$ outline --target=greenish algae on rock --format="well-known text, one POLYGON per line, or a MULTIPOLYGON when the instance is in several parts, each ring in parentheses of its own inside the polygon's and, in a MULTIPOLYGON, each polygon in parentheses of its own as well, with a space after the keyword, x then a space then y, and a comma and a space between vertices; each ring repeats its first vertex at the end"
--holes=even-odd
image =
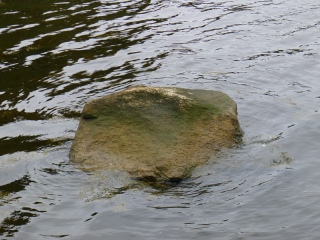
POLYGON ((237 105, 230 97, 223 93, 215 91, 193 89, 152 87, 138 86, 97 99, 89 101, 84 108, 78 129, 70 151, 70 157, 71 161, 79 163, 82 169, 90 171, 99 170, 120 170, 130 173, 134 178, 155 181, 177 181, 188 177, 196 166, 203 164, 223 147, 231 147, 240 142, 242 133, 237 117, 237 105))

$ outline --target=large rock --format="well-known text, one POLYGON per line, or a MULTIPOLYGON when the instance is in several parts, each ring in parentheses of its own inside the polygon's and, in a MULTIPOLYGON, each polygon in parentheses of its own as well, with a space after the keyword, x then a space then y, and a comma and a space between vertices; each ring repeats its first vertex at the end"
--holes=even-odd
POLYGON ((162 88, 138 86, 91 101, 85 105, 77 132, 70 151, 70 160, 80 163, 81 168, 85 170, 122 170, 128 172, 135 178, 156 181, 174 181, 183 179, 190 176, 192 170, 197 166, 204 163, 218 152, 223 147, 231 147, 240 142, 242 132, 237 119, 237 110, 236 103, 224 93, 215 91, 174 88, 162 88))

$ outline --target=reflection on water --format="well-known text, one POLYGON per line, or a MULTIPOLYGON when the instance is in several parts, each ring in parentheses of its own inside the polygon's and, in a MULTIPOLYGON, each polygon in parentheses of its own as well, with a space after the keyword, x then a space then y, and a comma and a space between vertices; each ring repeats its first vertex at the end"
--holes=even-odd
POLYGON ((25 187, 31 182, 33 182, 30 180, 30 176, 26 175, 27 176, 24 176, 20 179, 14 181, 4 185, 0 186, 1 195, 4 196, 10 194, 8 193, 13 193, 25 190, 25 187))
MULTIPOLYGON (((24 225, 28 223, 30 218, 32 217, 36 217, 38 215, 28 211, 23 212, 19 211, 14 211, 11 215, 11 216, 4 219, 1 225, 0 230, 0 234, 3 235, 5 236, 3 237, 13 237, 15 232, 17 232, 20 226, 24 225)), ((30 210, 32 211, 36 211, 38 210, 32 209, 30 210)))
POLYGON ((0 236, 4 239, 113 239, 278 239, 317 239, 320 219, 318 211, 319 188, 315 180, 318 176, 319 105, 319 25, 318 15, 320 4, 314 0, 301 2, 285 1, 213 1, 200 0, 190 1, 170 0, 140 1, 94 1, 79 0, 71 1, 42 1, 0 0, 0 236), (85 173, 69 163, 68 153, 83 105, 89 100, 137 84, 219 90, 227 93, 238 102, 239 120, 245 133, 243 146, 236 149, 223 150, 218 158, 197 169, 191 178, 178 184, 164 185, 144 185, 120 173, 113 172, 85 173))

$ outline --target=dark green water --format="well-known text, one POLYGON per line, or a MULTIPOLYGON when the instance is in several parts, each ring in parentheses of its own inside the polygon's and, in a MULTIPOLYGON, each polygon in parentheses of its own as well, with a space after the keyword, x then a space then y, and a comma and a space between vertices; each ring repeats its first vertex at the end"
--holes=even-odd
POLYGON ((320 4, 316 0, 297 1, 247 0, 215 1, 198 0, 192 1, 108 1, 0 0, 0 239, 72 239, 76 240, 97 239, 227 239, 318 239, 320 232, 319 196, 320 188, 318 184, 320 164, 319 158, 320 124, 319 118, 320 94, 319 70, 320 64, 319 12, 320 4), (136 184, 130 178, 113 173, 85 174, 69 163, 68 154, 77 126, 82 107, 90 99, 127 88, 137 84, 218 90, 225 92, 237 102, 240 122, 245 134, 242 148, 225 150, 214 160, 196 170, 192 178, 168 189, 145 187, 128 187, 136 184))

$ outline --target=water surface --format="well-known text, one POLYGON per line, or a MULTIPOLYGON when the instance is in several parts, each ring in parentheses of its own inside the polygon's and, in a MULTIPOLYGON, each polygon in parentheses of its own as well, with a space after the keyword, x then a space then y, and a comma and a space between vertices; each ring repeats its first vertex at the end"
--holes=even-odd
POLYGON ((0 0, 0 239, 109 239, 318 239, 320 220, 318 203, 320 188, 318 184, 320 124, 319 118, 320 88, 319 76, 320 58, 319 18, 320 3, 314 0, 301 1, 253 0, 208 1, 204 0, 184 1, 176 0, 134 1, 89 1, 85 0, 65 1, 50 0, 44 1, 0 0), (245 133, 243 147, 222 150, 219 156, 196 170, 191 178, 167 189, 139 185, 128 177, 114 173, 84 173, 69 163, 68 154, 78 123, 81 110, 87 101, 137 84, 218 90, 227 93, 237 102, 240 122, 245 133))

